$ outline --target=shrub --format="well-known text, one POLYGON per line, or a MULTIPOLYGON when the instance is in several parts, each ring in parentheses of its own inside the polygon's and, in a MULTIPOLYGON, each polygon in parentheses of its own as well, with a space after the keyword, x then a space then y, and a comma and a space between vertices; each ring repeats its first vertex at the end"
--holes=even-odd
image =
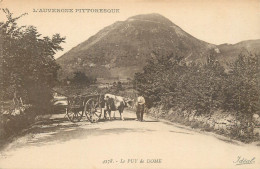
POLYGON ((64 42, 65 39, 58 34, 56 34, 51 37, 42 37, 35 27, 31 26, 18 26, 16 22, 22 16, 14 18, 8 9, 2 9, 8 20, 4 22, 0 22, 0 35, 2 43, 1 49, 2 57, 1 67, 2 71, 0 78, 1 88, 0 94, 2 101, 10 100, 14 97, 21 98, 25 104, 30 104, 38 108, 37 112, 42 113, 50 112, 45 108, 50 107, 50 101, 52 97, 50 89, 57 83, 57 72, 60 66, 55 62, 54 55, 57 51, 62 50, 60 44, 64 42))
MULTIPOLYGON (((239 55, 236 61, 229 64, 229 71, 225 70, 223 66, 218 61, 213 52, 207 57, 207 61, 205 64, 193 63, 185 63, 182 57, 173 54, 168 56, 158 56, 154 59, 150 60, 142 73, 136 73, 134 80, 135 87, 138 92, 144 95, 147 101, 148 107, 162 106, 164 110, 168 110, 172 108, 185 110, 189 112, 196 111, 195 115, 209 115, 216 110, 232 111, 236 112, 237 120, 249 129, 252 125, 252 115, 260 110, 258 77, 259 73, 258 67, 259 55, 254 55, 249 53, 246 55, 239 55)), ((246 131, 248 137, 251 137, 252 131, 246 131)), ((237 131, 232 131, 232 135, 238 134, 237 131)), ((193 127, 197 127, 197 124, 193 123, 193 127)), ((241 125, 237 127, 241 130, 241 125)))

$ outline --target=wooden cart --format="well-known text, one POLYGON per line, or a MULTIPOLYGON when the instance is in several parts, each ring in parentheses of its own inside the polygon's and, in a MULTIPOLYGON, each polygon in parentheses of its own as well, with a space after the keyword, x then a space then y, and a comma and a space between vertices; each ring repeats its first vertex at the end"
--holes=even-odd
POLYGON ((100 120, 102 113, 102 106, 104 99, 104 95, 97 94, 95 95, 79 96, 67 97, 67 100, 68 104, 66 108, 66 114, 69 120, 74 123, 77 122, 79 122, 82 118, 84 114, 85 114, 88 120, 92 123, 98 122, 100 120))

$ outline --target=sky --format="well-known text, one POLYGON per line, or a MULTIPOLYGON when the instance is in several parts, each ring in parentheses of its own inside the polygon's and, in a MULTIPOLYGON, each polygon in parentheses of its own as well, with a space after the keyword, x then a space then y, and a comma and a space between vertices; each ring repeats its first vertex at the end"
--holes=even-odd
MULTIPOLYGON (((199 39, 210 43, 217 44, 229 43, 232 44, 245 40, 256 39, 260 39, 260 0, 174 0, 90 0, 0 0, 0 8, 8 8, 16 17, 24 13, 29 13, 18 21, 19 26, 28 25, 34 25, 43 36, 51 36, 56 33, 60 33, 61 35, 66 37, 66 43, 62 44, 64 51, 56 53, 55 58, 57 58, 77 45, 94 35, 103 28, 112 24, 117 21, 123 21, 132 16, 140 14, 158 13, 164 16, 180 27, 186 32, 199 39), (119 13, 82 13, 76 12, 76 9, 119 9, 119 13), (73 12, 33 12, 41 9, 73 9, 73 12)), ((4 21, 3 11, 0 14, 0 21, 4 21)))

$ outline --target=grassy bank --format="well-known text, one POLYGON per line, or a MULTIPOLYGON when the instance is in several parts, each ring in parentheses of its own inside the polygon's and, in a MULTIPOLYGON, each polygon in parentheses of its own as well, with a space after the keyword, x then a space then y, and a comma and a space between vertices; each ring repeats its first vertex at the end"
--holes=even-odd
POLYGON ((236 119, 231 112, 215 111, 211 116, 201 115, 196 115, 195 112, 189 112, 178 109, 175 109, 163 110, 162 107, 158 107, 154 108, 150 108, 148 114, 156 118, 168 120, 172 122, 177 123, 188 126, 195 129, 199 129, 203 131, 216 133, 217 134, 222 135, 235 140, 241 141, 245 143, 249 143, 253 142, 260 141, 259 130, 260 129, 256 126, 246 126, 236 119))

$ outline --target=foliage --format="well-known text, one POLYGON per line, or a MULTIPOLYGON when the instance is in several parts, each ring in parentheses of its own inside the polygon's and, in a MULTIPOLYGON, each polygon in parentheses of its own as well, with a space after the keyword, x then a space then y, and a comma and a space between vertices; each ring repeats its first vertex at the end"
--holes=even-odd
POLYGON ((135 87, 139 92, 145 96, 149 107, 161 105, 166 109, 173 108, 180 108, 189 112, 195 110, 197 114, 206 114, 210 115, 213 111, 218 109, 230 111, 236 111, 238 119, 246 125, 251 125, 250 120, 253 114, 259 112, 259 88, 257 80, 258 71, 258 64, 259 56, 250 54, 248 55, 240 55, 236 61, 228 66, 230 69, 228 73, 221 64, 217 60, 213 51, 207 58, 206 64, 186 63, 184 59, 175 54, 164 56, 158 56, 155 58, 150 60, 145 68, 143 73, 136 73, 134 80, 135 87))
POLYGON ((259 55, 253 55, 249 53, 247 56, 239 55, 238 59, 232 64, 230 65, 231 69, 230 73, 228 74, 228 78, 225 85, 224 94, 225 98, 223 102, 224 105, 223 108, 229 110, 233 110, 237 112, 237 116, 238 120, 242 122, 241 125, 245 130, 243 131, 247 134, 249 134, 246 129, 252 125, 252 117, 254 113, 259 113, 260 109, 260 104, 259 100, 260 96, 259 84, 259 68, 258 70, 259 64, 259 55))
MULTIPOLYGON (((28 108, 27 109, 19 114, 14 115, 12 114, 0 114, 0 140, 4 140, 3 141, 7 138, 18 133, 23 129, 27 127, 32 124, 33 121, 34 123, 35 113, 34 109, 28 108)), ((1 145, 0 147, 1 149, 1 145)))
POLYGON ((88 85, 96 83, 96 78, 92 77, 85 76, 87 75, 83 72, 77 71, 78 72, 74 72, 74 75, 72 79, 70 80, 72 84, 81 85, 88 85))
POLYGON ((122 83, 119 81, 118 80, 116 87, 117 92, 124 90, 123 89, 122 83))
POLYGON ((6 100, 12 99, 14 94, 23 99, 25 103, 33 105, 37 109, 36 111, 40 113, 46 113, 47 109, 45 108, 49 107, 50 101, 52 97, 50 89, 54 86, 57 80, 57 72, 60 66, 55 62, 54 55, 57 51, 62 50, 60 44, 64 42, 65 38, 60 36, 59 34, 56 34, 51 37, 41 37, 41 35, 34 26, 18 26, 16 22, 21 16, 14 18, 7 8, 2 10, 6 15, 7 21, 0 23, 1 48, 1 63, 2 75, 0 80, 1 82, 1 99, 6 100))

